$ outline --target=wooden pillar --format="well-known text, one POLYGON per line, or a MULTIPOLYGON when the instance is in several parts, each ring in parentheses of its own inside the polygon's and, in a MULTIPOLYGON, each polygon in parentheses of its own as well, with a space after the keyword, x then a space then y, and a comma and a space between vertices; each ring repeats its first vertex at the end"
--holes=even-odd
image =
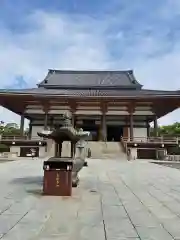
POLYGON ((158 137, 158 127, 157 116, 155 116, 154 123, 154 136, 157 137, 158 137))
POLYGON ((24 112, 21 116, 20 125, 20 135, 23 136, 24 134, 24 112))
POLYGON ((71 118, 71 122, 73 127, 75 127, 75 113, 77 109, 77 103, 72 101, 69 101, 69 103, 71 110, 71 115, 72 113, 71 118))
POLYGON ((54 120, 52 116, 50 118, 50 129, 51 131, 54 127, 54 120))
POLYGON ((75 115, 72 111, 72 126, 75 127, 75 115))
POLYGON ((100 123, 98 127, 98 141, 103 141, 103 135, 102 122, 102 117, 101 115, 100 123))
POLYGON ((44 120, 44 130, 47 130, 48 128, 48 113, 45 113, 44 120))
POLYGON ((44 130, 47 130, 48 128, 48 117, 49 107, 48 103, 45 103, 43 106, 44 114, 45 112, 44 119, 44 130))
POLYGON ((30 140, 32 136, 32 122, 30 120, 29 127, 29 131, 28 136, 30 140))
POLYGON ((134 134, 133 123, 133 115, 131 112, 129 116, 130 126, 130 139, 132 142, 134 138, 134 134))
POLYGON ((103 141, 107 141, 107 129, 106 120, 106 116, 105 112, 103 112, 102 119, 102 129, 103 141))
POLYGON ((101 127, 102 141, 105 141, 106 143, 107 139, 107 128, 106 119, 107 105, 106 103, 102 103, 101 108, 102 115, 101 118, 101 127))
POLYGON ((133 141, 134 137, 134 128, 133 127, 134 123, 132 122, 134 122, 133 118, 133 114, 135 110, 135 106, 134 103, 131 102, 129 105, 128 110, 129 114, 129 118, 130 130, 130 140, 133 141))
POLYGON ((147 136, 149 139, 150 135, 150 126, 148 122, 147 123, 147 136))

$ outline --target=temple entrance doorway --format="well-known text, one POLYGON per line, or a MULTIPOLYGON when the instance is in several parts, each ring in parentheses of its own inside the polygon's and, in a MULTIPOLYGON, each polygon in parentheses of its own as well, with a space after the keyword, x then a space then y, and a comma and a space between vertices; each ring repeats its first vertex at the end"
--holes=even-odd
POLYGON ((120 142, 120 140, 123 135, 123 127, 119 126, 107 126, 107 141, 111 141, 120 142))
POLYGON ((82 127, 84 132, 85 131, 89 131, 90 133, 90 135, 89 140, 94 141, 98 141, 98 130, 97 126, 84 125, 82 127))
POLYGON ((90 132, 90 136, 89 136, 88 140, 93 141, 98 141, 98 126, 96 125, 94 120, 84 120, 82 125, 79 125, 78 127, 83 129, 83 131, 88 131, 90 132))

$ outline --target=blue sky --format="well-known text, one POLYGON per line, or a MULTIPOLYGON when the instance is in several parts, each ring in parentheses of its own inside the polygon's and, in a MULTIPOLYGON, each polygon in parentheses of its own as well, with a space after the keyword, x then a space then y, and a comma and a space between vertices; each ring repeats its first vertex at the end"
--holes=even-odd
MULTIPOLYGON (((52 1, 42 0, 15 0, 1 0, 0 5, 0 88, 17 88, 34 87, 39 81, 43 79, 49 68, 70 69, 133 69, 136 77, 145 87, 143 88, 176 90, 180 88, 179 78, 180 74, 180 23, 180 0, 121 0, 74 0, 64 1, 56 0, 52 1)), ((167 124, 180 120, 180 111, 178 110, 159 120, 161 124, 167 124)), ((12 119, 12 121, 19 121, 18 117, 8 111, 1 108, 1 112, 5 121, 12 119)))

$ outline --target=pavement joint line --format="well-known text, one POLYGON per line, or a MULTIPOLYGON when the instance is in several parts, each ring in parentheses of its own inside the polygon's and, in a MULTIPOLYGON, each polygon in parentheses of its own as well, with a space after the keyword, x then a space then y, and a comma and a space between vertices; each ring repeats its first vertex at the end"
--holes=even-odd
MULTIPOLYGON (((130 217, 130 216, 125 206, 120 198, 118 193, 115 187, 111 181, 111 180, 108 173, 106 173, 107 176, 111 185, 113 188, 116 194, 124 209, 133 227, 137 235, 140 240, 144 240, 142 239, 141 238, 141 237, 138 232, 135 225, 134 224, 131 218, 130 217)), ((124 183, 123 180, 122 183, 124 183)))
POLYGON ((9 206, 1 211, 0 214, 1 215, 11 208, 12 205, 13 207, 13 204, 10 204, 9 206))
POLYGON ((148 192, 150 195, 151 196, 155 199, 160 203, 172 213, 175 214, 180 220, 180 216, 175 212, 170 209, 167 205, 162 202, 156 197, 148 191, 148 192))
MULTIPOLYGON (((180 213, 177 214, 176 212, 171 210, 166 204, 163 204, 165 203, 161 201, 150 192, 148 191, 149 194, 155 199, 159 202, 174 214, 179 218, 180 218, 180 213)), ((179 205, 180 202, 180 201, 179 201, 175 198, 168 194, 162 191, 161 189, 157 188, 152 184, 151 186, 155 188, 157 190, 168 196, 172 197, 179 205)))
POLYGON ((29 211, 25 213, 13 226, 9 229, 7 233, 4 233, 2 237, 0 238, 2 238, 8 234, 21 220, 29 213, 29 211))
POLYGON ((121 180, 125 185, 133 194, 145 208, 151 215, 153 215, 162 227, 174 240, 176 240, 176 238, 174 238, 174 237, 164 226, 159 220, 155 214, 144 204, 141 200, 132 190, 125 182, 121 177, 121 180))
MULTIPOLYGON (((151 186, 160 191, 168 196, 169 196, 175 200, 179 205, 180 203, 180 199, 179 199, 175 197, 170 194, 169 194, 165 192, 161 190, 163 189, 158 188, 154 185, 151 183, 151 186)), ((179 192, 179 191, 178 190, 178 192, 179 192)))
MULTIPOLYGON (((108 240, 107 235, 106 226, 104 218, 104 213, 103 208, 102 197, 103 199, 101 192, 100 195, 100 204, 102 217, 103 223, 104 234, 105 240, 108 240)), ((99 183, 100 181, 99 177, 98 176, 97 179, 99 183)))

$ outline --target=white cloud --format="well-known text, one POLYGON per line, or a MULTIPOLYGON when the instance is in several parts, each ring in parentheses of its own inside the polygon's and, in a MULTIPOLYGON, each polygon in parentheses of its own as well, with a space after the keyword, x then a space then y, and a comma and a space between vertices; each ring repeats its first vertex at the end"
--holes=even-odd
POLYGON ((96 35, 87 23, 87 27, 83 22, 74 22, 70 19, 64 17, 63 15, 49 14, 42 12, 36 12, 24 20, 31 25, 30 31, 18 33, 8 31, 5 29, 1 29, 0 47, 0 65, 3 70, 0 74, 1 80, 1 86, 4 86, 8 81, 13 83, 15 75, 23 75, 28 84, 31 85, 36 84, 38 80, 43 78, 46 73, 48 68, 105 68, 109 65, 106 64, 106 49, 105 44, 101 38, 101 36, 96 35))
MULTIPOLYGON (((24 79, 29 87, 35 86, 38 81, 43 79, 49 68, 66 69, 100 69, 108 67, 108 59, 105 44, 99 35, 95 34, 95 30, 91 29, 89 23, 74 21, 60 14, 50 14, 43 12, 36 12, 24 20, 31 25, 31 30, 23 33, 13 33, 4 28, 0 32, 0 65, 2 70, 0 72, 0 87, 2 88, 6 86, 13 85, 14 79, 17 75, 22 75, 24 79)), ((1 108, 1 118, 5 121, 20 121, 19 117, 11 112, 1 108)))
MULTIPOLYGON (((131 45, 123 45, 126 40, 126 36, 123 31, 118 31, 117 40, 122 50, 116 57, 110 56, 110 50, 108 44, 112 39, 105 35, 103 31, 112 24, 110 21, 99 21, 86 17, 71 17, 67 15, 43 12, 37 11, 23 20, 31 27, 23 32, 13 32, 4 27, 0 29, 0 64, 1 68, 0 75, 0 87, 4 87, 7 85, 13 85, 15 76, 22 75, 29 87, 35 86, 38 81, 42 80, 49 68, 68 69, 105 69, 114 68, 116 69, 131 68, 135 69, 135 76, 146 88, 163 89, 175 89, 179 88, 179 83, 180 69, 178 65, 180 61, 180 44, 177 42, 169 52, 149 58, 149 55, 154 54, 164 47, 166 47, 166 43, 161 39, 153 38, 153 36, 142 36, 139 41, 131 45)), ((5 121, 20 121, 18 116, 8 111, 1 108, 1 118, 5 121)), ((160 120, 160 123, 171 123, 179 120, 180 114, 179 110, 160 120)))

